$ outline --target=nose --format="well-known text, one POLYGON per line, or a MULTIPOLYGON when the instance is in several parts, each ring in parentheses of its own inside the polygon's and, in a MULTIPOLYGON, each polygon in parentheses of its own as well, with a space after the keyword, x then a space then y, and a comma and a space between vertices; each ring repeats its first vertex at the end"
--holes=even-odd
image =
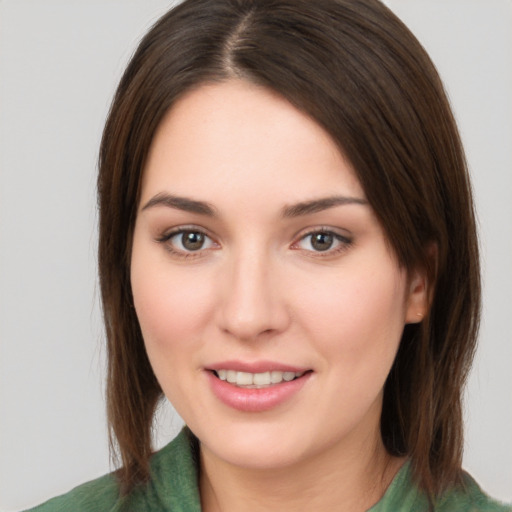
POLYGON ((255 340, 264 336, 272 336, 285 330, 289 324, 290 318, 278 266, 270 261, 270 258, 263 254, 248 251, 235 257, 228 263, 225 273, 221 278, 223 282, 221 297, 221 303, 218 310, 220 328, 225 332, 240 340, 248 341, 255 340))

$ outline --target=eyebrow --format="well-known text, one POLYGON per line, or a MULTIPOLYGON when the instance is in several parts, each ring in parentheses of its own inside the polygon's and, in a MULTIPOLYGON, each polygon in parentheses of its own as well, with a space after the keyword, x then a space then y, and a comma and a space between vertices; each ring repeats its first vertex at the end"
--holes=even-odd
POLYGON ((326 210, 337 206, 353 204, 360 205, 368 205, 368 201, 362 198, 342 196, 331 196, 333 197, 322 198, 298 203, 293 205, 287 206, 283 209, 283 217, 287 218, 292 217, 297 217, 311 214, 326 210))
POLYGON ((195 213, 212 217, 216 216, 216 210, 212 205, 206 202, 195 200, 189 198, 176 196, 165 193, 159 193, 148 201, 143 207, 142 210, 143 211, 156 206, 163 206, 188 212, 195 213))
MULTIPOLYGON (((285 218, 292 218, 312 214, 338 206, 352 204, 363 205, 367 205, 368 201, 362 198, 342 196, 334 196, 330 197, 310 200, 283 207, 282 216, 285 218)), ((162 206, 211 217, 217 216, 215 207, 207 202, 190 199, 191 198, 177 196, 165 193, 159 193, 152 198, 143 206, 142 211, 157 206, 162 206)))

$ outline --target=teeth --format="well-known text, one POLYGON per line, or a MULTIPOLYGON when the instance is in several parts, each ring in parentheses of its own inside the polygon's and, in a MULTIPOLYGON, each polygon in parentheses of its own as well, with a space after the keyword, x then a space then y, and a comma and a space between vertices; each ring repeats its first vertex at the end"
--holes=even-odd
POLYGON ((253 374, 252 377, 253 382, 251 382, 255 385, 261 386, 265 385, 267 386, 271 384, 271 381, 270 372, 264 372, 266 373, 261 373, 253 374))
POLYGON ((236 384, 239 385, 252 385, 253 383, 253 374, 252 374, 245 372, 237 372, 236 379, 236 384))
POLYGON ((283 372, 277 371, 272 371, 270 377, 271 375, 271 381, 273 384, 281 382, 283 377, 283 372))
POLYGON ((294 379, 302 376, 305 372, 289 372, 275 371, 259 373, 240 372, 232 370, 221 369, 216 371, 218 378, 240 387, 244 387, 257 388, 266 387, 283 382, 283 381, 288 382, 294 379))

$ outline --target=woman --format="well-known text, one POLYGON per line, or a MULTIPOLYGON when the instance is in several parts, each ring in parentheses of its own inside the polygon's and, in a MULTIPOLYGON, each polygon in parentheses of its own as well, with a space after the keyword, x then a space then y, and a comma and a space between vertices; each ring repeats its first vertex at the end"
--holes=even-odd
POLYGON ((470 187, 458 133, 437 73, 419 43, 384 6, 375 0, 304 1, 196 0, 184 2, 164 16, 142 41, 118 87, 102 140, 98 186, 100 213, 99 265, 109 354, 108 399, 110 425, 123 462, 118 473, 84 485, 36 510, 508 510, 486 497, 470 477, 461 471, 462 437, 461 393, 475 347, 480 297, 478 254, 470 187), (151 425, 155 409, 163 393, 172 402, 188 426, 175 441, 156 454, 151 455, 151 425))

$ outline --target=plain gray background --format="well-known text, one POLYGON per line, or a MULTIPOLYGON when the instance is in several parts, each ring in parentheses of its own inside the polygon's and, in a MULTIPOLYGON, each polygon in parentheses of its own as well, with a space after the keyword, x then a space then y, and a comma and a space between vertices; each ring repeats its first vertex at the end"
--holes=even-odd
MULTIPOLYGON (((109 470, 103 399, 104 348, 96 280, 96 237, 95 180, 97 151, 102 128, 115 85, 138 39, 172 2, 163 0, 0 0, 0 510, 15 510, 35 504, 109 470)), ((388 0, 387 4, 406 22, 431 54, 445 82, 459 122, 473 178, 480 225, 484 271, 484 313, 479 350, 467 393, 467 438, 464 464, 486 491, 503 500, 512 501, 512 32, 512 4, 510 0, 388 0)), ((164 409, 157 444, 167 442, 181 422, 164 409)))

